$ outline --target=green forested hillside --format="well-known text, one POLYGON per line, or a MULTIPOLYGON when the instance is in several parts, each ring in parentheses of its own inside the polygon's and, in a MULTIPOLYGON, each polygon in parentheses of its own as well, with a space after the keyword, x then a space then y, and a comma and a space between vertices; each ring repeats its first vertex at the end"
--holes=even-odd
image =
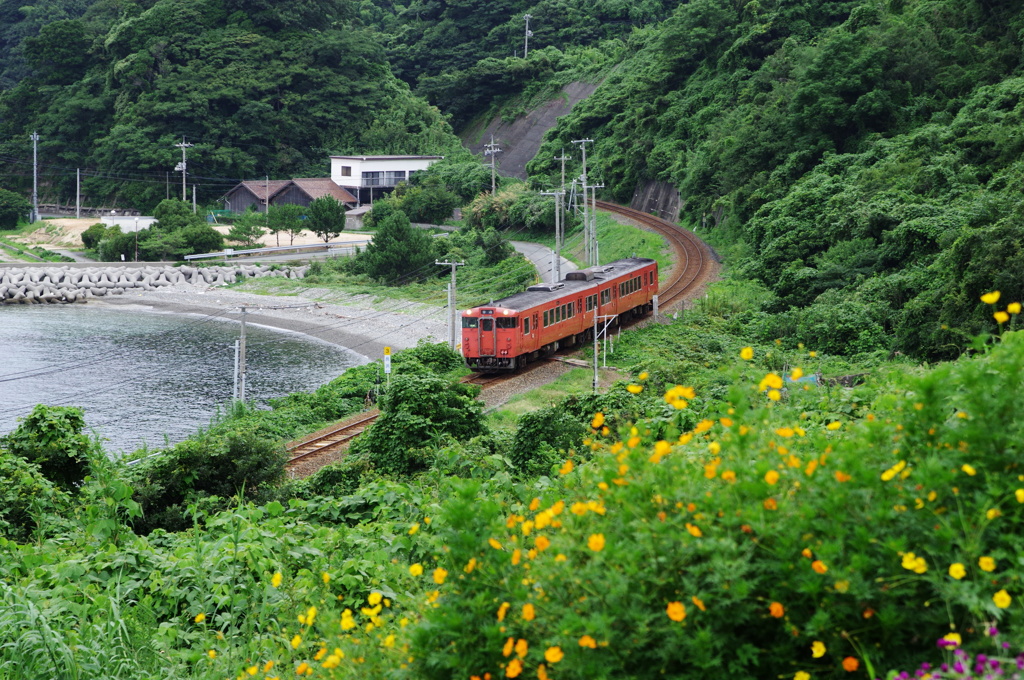
POLYGON ((278 177, 326 174, 326 157, 332 153, 443 153, 457 149, 457 141, 437 110, 411 95, 407 86, 391 74, 383 49, 369 32, 351 24, 356 8, 343 0, 330 0, 280 4, 226 0, 161 0, 143 5, 127 4, 117 12, 52 21, 8 51, 6 65, 16 70, 18 54, 23 57, 28 75, 0 95, 0 155, 14 174, 28 174, 24 161, 31 159, 29 132, 39 130, 45 193, 67 195, 74 187, 74 167, 99 169, 86 177, 86 192, 102 201, 112 195, 131 205, 147 209, 166 196, 164 178, 181 157, 174 145, 184 137, 191 143, 189 172, 199 180, 206 199, 216 198, 240 178, 268 175, 278 177))
MULTIPOLYGON (((1021 31, 1024 21, 1019 3, 910 0, 903 2, 755 2, 744 5, 707 0, 682 5, 669 20, 635 40, 636 50, 592 97, 561 121, 537 159, 552 159, 571 139, 594 137, 593 163, 612 197, 625 202, 646 179, 665 180, 680 188, 683 220, 693 225, 707 224, 712 241, 730 248, 731 262, 766 284, 777 296, 764 310, 783 315, 751 318, 767 337, 786 337, 841 351, 891 349, 931 358, 956 356, 972 333, 992 325, 990 315, 977 300, 978 291, 997 287, 1015 296, 1021 293, 1019 204, 1020 200, 1021 31)), ((537 160, 531 171, 552 176, 555 161, 537 160)))

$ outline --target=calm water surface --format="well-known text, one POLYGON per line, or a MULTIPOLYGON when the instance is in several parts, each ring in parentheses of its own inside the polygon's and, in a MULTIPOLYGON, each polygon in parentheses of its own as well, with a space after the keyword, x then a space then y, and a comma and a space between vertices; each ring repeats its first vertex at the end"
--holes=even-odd
MULTIPOLYGON (((84 407, 86 423, 104 438, 107 451, 131 451, 143 445, 162 446, 166 438, 176 443, 206 424, 232 396, 235 343, 240 330, 237 321, 109 308, 93 305, 0 305, 0 434, 8 434, 36 403, 84 407)), ((268 399, 296 391, 309 391, 341 374, 348 367, 362 362, 360 356, 345 349, 304 336, 247 324, 247 399, 263 403, 268 399)))

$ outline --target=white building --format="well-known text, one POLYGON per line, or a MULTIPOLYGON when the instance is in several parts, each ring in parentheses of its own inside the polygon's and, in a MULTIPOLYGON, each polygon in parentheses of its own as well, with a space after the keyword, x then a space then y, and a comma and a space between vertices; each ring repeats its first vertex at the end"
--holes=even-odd
POLYGON ((442 159, 442 156, 414 156, 387 155, 383 156, 331 156, 331 180, 356 196, 359 202, 372 202, 374 195, 379 196, 402 182, 406 182, 413 173, 424 170, 434 163, 442 159))

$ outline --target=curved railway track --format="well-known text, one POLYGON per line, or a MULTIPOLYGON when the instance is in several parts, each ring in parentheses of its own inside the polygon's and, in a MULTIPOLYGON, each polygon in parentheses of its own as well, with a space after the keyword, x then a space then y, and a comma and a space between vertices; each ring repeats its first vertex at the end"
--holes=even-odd
MULTIPOLYGON (((685 298, 705 283, 711 272, 711 259, 707 246, 689 231, 667 221, 638 210, 602 201, 596 201, 597 208, 623 216, 665 237, 673 249, 676 263, 659 295, 659 306, 666 310, 683 302, 685 298)), ((292 477, 305 477, 327 464, 339 459, 350 442, 369 427, 381 413, 374 409, 356 415, 286 445, 289 458, 286 467, 292 477)), ((480 386, 483 391, 520 376, 532 369, 528 367, 515 374, 498 374, 474 373, 463 378, 460 382, 480 386)), ((544 365, 546 361, 533 362, 532 367, 544 365)))
POLYGON ((708 247, 691 232, 663 219, 635 209, 603 201, 596 201, 596 207, 625 217, 665 237, 675 252, 676 265, 671 271, 670 279, 661 287, 659 294, 659 307, 666 310, 683 302, 687 295, 691 294, 707 281, 712 269, 712 260, 708 247))

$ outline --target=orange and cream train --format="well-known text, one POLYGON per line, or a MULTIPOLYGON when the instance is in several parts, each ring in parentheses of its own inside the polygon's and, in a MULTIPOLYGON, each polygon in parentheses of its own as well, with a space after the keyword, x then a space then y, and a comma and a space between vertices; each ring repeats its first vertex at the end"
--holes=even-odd
POLYGON ((542 355, 550 354, 558 349, 592 341, 595 317, 616 317, 613 322, 648 313, 654 308, 652 300, 658 291, 657 261, 645 258, 627 258, 596 267, 570 272, 561 282, 530 286, 527 290, 462 313, 462 353, 469 368, 482 371, 513 371, 542 355))

